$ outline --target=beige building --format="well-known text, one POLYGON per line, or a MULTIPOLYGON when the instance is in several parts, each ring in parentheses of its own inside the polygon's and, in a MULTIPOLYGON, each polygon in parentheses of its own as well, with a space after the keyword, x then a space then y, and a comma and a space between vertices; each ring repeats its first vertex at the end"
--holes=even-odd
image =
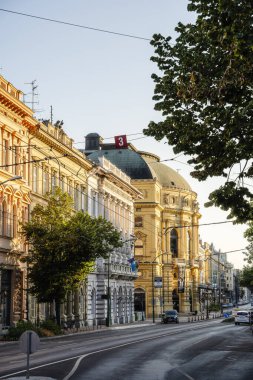
POLYGON ((199 248, 198 225, 200 216, 196 194, 182 176, 161 162, 158 156, 150 153, 137 151, 133 145, 129 144, 126 149, 116 149, 115 144, 104 144, 100 136, 95 134, 93 144, 88 144, 84 151, 92 161, 98 162, 101 157, 105 157, 131 177, 131 183, 141 191, 143 199, 135 201, 135 235, 137 239, 135 243, 135 259, 139 261, 138 278, 135 282, 135 310, 143 317, 145 313, 147 317, 157 317, 163 310, 175 308, 181 312, 199 311, 198 287, 199 283, 199 248))
POLYGON ((22 93, 0 76, 0 330, 14 321, 25 318, 27 305, 26 300, 26 270, 25 265, 21 263, 20 258, 27 252, 27 248, 19 233, 19 222, 25 222, 28 218, 29 210, 31 202, 28 181, 29 173, 25 162, 29 161, 29 140, 30 136, 26 124, 27 119, 31 116, 31 110, 21 102, 22 93))
POLYGON ((97 260, 93 273, 80 284, 80 290, 66 294, 66 302, 62 305, 61 312, 62 321, 79 325, 105 323, 108 303, 101 296, 107 293, 108 282, 111 293, 110 300, 112 323, 130 322, 133 320, 134 280, 138 275, 131 268, 128 261, 133 255, 130 241, 134 231, 134 200, 141 197, 141 193, 130 183, 130 178, 105 159, 101 160, 97 165, 87 159, 85 155, 74 148, 72 139, 65 134, 61 121, 52 125, 48 120, 40 121, 35 118, 32 110, 23 103, 21 92, 0 76, 0 142, 1 146, 0 163, 0 209, 1 213, 0 226, 0 327, 7 326, 21 319, 28 319, 34 322, 47 318, 53 314, 53 305, 38 304, 36 298, 29 295, 29 284, 26 267, 20 260, 28 251, 20 232, 21 223, 27 221, 33 206, 45 203, 45 194, 57 187, 70 194, 74 202, 74 209, 86 212, 95 217, 101 215, 112 222, 121 232, 124 246, 111 254, 109 264, 104 260, 97 260))

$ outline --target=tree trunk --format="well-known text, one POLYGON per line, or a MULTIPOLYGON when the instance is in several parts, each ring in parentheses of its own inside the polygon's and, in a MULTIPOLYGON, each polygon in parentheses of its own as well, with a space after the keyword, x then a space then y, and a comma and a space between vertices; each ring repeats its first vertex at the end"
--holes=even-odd
POLYGON ((55 300, 55 305, 56 321, 57 325, 61 326, 59 325, 61 325, 60 310, 61 302, 59 300, 55 300))

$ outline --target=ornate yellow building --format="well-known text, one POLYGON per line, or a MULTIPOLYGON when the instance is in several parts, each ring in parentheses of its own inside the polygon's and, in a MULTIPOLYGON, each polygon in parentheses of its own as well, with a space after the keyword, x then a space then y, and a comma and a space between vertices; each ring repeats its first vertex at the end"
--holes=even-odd
POLYGON ((199 244, 198 225, 200 216, 196 193, 190 187, 183 177, 160 161, 159 157, 150 153, 137 151, 133 145, 129 144, 127 149, 116 149, 115 144, 103 144, 99 136, 99 141, 93 143, 96 149, 90 150, 86 148, 86 152, 91 160, 97 161, 100 157, 104 156, 124 172, 131 177, 133 185, 142 192, 143 199, 135 201, 135 235, 137 239, 135 243, 135 257, 139 264, 139 275, 135 283, 135 311, 140 312, 143 316, 155 318, 165 310, 174 308, 181 312, 199 311, 200 307, 198 294, 199 276, 199 244))

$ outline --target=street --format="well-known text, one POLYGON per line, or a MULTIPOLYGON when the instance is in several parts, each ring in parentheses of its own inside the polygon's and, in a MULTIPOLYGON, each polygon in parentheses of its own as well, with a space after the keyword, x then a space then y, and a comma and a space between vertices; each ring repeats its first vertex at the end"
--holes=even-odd
MULTIPOLYGON (((76 334, 53 339, 49 338, 41 341, 40 349, 35 353, 31 355, 31 367, 30 376, 47 376, 59 380, 78 379, 93 380, 116 380, 120 379, 135 380, 160 380, 164 379, 177 380, 183 379, 206 380, 234 379, 249 380, 253 378, 253 337, 248 326, 238 326, 228 323, 221 323, 220 319, 215 320, 165 325, 146 323, 139 325, 113 327, 108 330, 100 330, 92 333, 76 334)), ((20 353, 18 343, 0 344, 0 379, 16 376, 25 376, 26 355, 20 353)))

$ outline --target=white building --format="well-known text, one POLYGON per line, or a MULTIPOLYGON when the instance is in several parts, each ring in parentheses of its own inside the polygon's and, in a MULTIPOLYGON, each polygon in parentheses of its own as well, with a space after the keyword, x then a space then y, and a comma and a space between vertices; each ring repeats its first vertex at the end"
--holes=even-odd
POLYGON ((121 231, 121 236, 124 243, 122 248, 117 249, 111 253, 108 259, 97 259, 94 272, 89 275, 87 281, 87 313, 86 320, 89 325, 96 325, 110 321, 110 324, 132 322, 134 317, 134 281, 137 277, 137 271, 133 270, 128 260, 133 257, 134 229, 134 200, 141 197, 141 193, 134 187, 130 184, 130 178, 114 165, 103 157, 99 158, 99 166, 96 168, 95 173, 88 178, 88 213, 95 217, 101 215, 112 223, 115 227, 121 231))

